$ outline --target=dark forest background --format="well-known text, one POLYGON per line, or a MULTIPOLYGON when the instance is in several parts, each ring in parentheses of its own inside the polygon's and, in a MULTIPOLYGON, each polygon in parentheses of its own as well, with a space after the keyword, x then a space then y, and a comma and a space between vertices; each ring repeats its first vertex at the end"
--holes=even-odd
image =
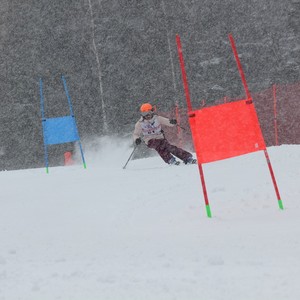
MULTIPOLYGON (((55 117, 69 114, 67 101, 60 78, 62 74, 66 77, 80 136, 84 145, 84 140, 105 135, 127 136, 132 131, 139 116, 138 109, 143 102, 152 102, 162 111, 170 111, 177 102, 180 107, 185 107, 185 101, 175 39, 176 34, 180 35, 183 47, 193 106, 199 106, 202 99, 211 102, 224 96, 235 97, 243 94, 243 89, 229 43, 228 34, 233 34, 251 93, 257 92, 277 83, 300 82, 300 0, 134 0, 0 0, 0 170, 39 167, 44 166, 44 155, 39 92, 39 79, 43 77, 46 117, 55 117)), ((50 165, 62 164, 62 153, 72 145, 54 145, 50 151, 50 165)))

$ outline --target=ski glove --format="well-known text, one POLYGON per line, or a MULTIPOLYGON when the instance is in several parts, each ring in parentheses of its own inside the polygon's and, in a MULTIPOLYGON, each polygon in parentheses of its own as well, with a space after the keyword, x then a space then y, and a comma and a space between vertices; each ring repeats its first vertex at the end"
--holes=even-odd
POLYGON ((169 120, 170 124, 176 125, 177 124, 177 120, 175 119, 171 119, 169 120))
POLYGON ((142 141, 141 138, 137 138, 135 141, 136 146, 137 145, 140 145, 142 141))

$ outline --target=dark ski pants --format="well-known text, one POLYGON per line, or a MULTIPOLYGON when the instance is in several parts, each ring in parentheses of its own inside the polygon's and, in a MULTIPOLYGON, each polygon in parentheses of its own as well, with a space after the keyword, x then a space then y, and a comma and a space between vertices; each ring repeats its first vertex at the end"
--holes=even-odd
POLYGON ((151 139, 150 141, 149 139, 147 146, 156 150, 163 160, 167 163, 173 158, 172 154, 185 162, 188 158, 192 157, 192 154, 182 149, 170 144, 166 139, 151 139))

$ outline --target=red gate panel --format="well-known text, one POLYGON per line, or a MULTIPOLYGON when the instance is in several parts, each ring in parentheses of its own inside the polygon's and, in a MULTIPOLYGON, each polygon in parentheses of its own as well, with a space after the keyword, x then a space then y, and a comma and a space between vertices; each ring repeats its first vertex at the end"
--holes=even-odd
POLYGON ((266 149, 265 141, 264 141, 255 108, 251 100, 242 100, 190 112, 189 119, 197 158, 199 163, 206 163, 228 158, 266 149))

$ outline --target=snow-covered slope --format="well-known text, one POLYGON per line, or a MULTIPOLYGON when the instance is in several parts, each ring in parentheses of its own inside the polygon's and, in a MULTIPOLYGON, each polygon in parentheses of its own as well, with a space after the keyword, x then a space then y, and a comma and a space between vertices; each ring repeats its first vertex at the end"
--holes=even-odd
POLYGON ((279 210, 275 193, 264 155, 260 152, 204 165, 204 170, 213 218, 207 219, 197 165, 169 167, 158 157, 130 161, 126 170, 122 169, 131 151, 127 146, 119 146, 112 141, 106 143, 106 147, 96 153, 87 153, 87 170, 80 166, 50 168, 50 173, 46 174, 44 169, 1 172, 0 227, 0 300, 52 300, 56 299, 89 300, 139 300, 200 299, 207 300, 300 299, 300 274, 300 183, 300 146, 281 146, 268 149, 285 209, 279 210))

